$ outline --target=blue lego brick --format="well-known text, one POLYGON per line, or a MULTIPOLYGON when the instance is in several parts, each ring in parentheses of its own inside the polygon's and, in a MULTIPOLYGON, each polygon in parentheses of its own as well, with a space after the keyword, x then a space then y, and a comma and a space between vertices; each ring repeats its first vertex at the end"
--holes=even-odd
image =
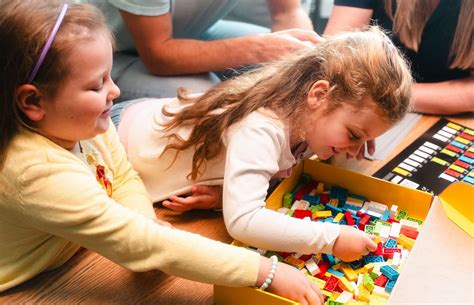
POLYGON ((380 270, 382 273, 383 274, 390 280, 396 281, 397 280, 399 276, 399 272, 394 269, 391 267, 387 265, 381 267, 380 270))
POLYGON ((314 196, 306 194, 307 195, 303 195, 302 200, 304 200, 310 203, 310 205, 318 205, 320 202, 320 197, 318 196, 314 196))
POLYGON ((385 288, 385 292, 386 291, 390 293, 391 293, 393 289, 396 282, 395 280, 391 280, 387 281, 385 288))
POLYGON ((365 256, 364 259, 365 264, 377 262, 384 262, 384 258, 381 256, 371 255, 367 255, 369 256, 365 256))
POLYGON ((337 276, 344 277, 344 273, 341 272, 333 269, 331 268, 327 270, 328 272, 337 276))
POLYGON ((384 246, 386 248, 396 248, 397 246, 397 241, 395 239, 389 238, 388 238, 385 243, 384 246))

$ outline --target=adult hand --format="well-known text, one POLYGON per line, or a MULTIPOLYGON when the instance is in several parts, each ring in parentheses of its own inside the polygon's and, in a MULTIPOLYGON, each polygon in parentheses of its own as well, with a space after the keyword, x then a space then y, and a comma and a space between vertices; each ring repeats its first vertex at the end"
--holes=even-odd
POLYGON ((259 35, 260 39, 259 57, 259 61, 262 62, 274 60, 286 55, 302 49, 308 48, 324 40, 323 38, 313 31, 297 29, 291 29, 289 30, 280 31, 267 34, 263 34, 259 35))
MULTIPOLYGON (((303 305, 319 305, 324 304, 323 296, 319 288, 316 283, 310 280, 301 272, 295 268, 283 263, 278 263, 276 269, 273 280, 267 290, 267 291, 298 302, 303 305)), ((266 258, 262 257, 260 266, 261 270, 259 271, 265 276, 259 277, 263 283, 270 269, 270 261, 266 258)))
POLYGON ((377 244, 370 238, 368 234, 353 227, 352 226, 342 225, 340 235, 336 240, 333 247, 333 254, 337 257, 346 262, 354 261, 359 259, 363 256, 369 254, 377 249, 377 244))
POLYGON ((186 197, 174 196, 170 196, 168 200, 163 201, 163 206, 175 211, 183 212, 188 211, 194 209, 201 209, 222 208, 222 186, 193 185, 191 191, 191 195, 186 197))

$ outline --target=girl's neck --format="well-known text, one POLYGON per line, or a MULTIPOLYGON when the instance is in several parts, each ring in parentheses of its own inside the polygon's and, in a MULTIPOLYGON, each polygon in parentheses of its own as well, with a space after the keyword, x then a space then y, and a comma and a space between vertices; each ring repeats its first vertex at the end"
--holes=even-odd
POLYGON ((79 141, 73 141, 65 140, 49 136, 45 136, 51 141, 65 149, 74 153, 78 153, 82 151, 79 141))

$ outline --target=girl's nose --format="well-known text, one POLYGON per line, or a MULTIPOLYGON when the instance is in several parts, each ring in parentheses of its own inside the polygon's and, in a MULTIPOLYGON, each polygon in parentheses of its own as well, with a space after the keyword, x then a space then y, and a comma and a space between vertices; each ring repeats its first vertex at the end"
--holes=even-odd
POLYGON ((109 101, 113 101, 114 100, 120 96, 120 90, 118 86, 111 80, 111 85, 112 85, 108 95, 108 99, 109 101))

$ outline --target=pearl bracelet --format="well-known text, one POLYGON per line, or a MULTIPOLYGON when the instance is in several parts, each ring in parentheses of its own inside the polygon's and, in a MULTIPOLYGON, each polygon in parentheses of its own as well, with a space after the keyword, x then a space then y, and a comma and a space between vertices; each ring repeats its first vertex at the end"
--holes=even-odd
POLYGON ((265 290, 269 287, 273 280, 276 269, 277 263, 278 263, 278 259, 276 255, 272 255, 270 258, 272 261, 272 263, 270 271, 266 279, 263 283, 259 289, 264 290, 265 290))

